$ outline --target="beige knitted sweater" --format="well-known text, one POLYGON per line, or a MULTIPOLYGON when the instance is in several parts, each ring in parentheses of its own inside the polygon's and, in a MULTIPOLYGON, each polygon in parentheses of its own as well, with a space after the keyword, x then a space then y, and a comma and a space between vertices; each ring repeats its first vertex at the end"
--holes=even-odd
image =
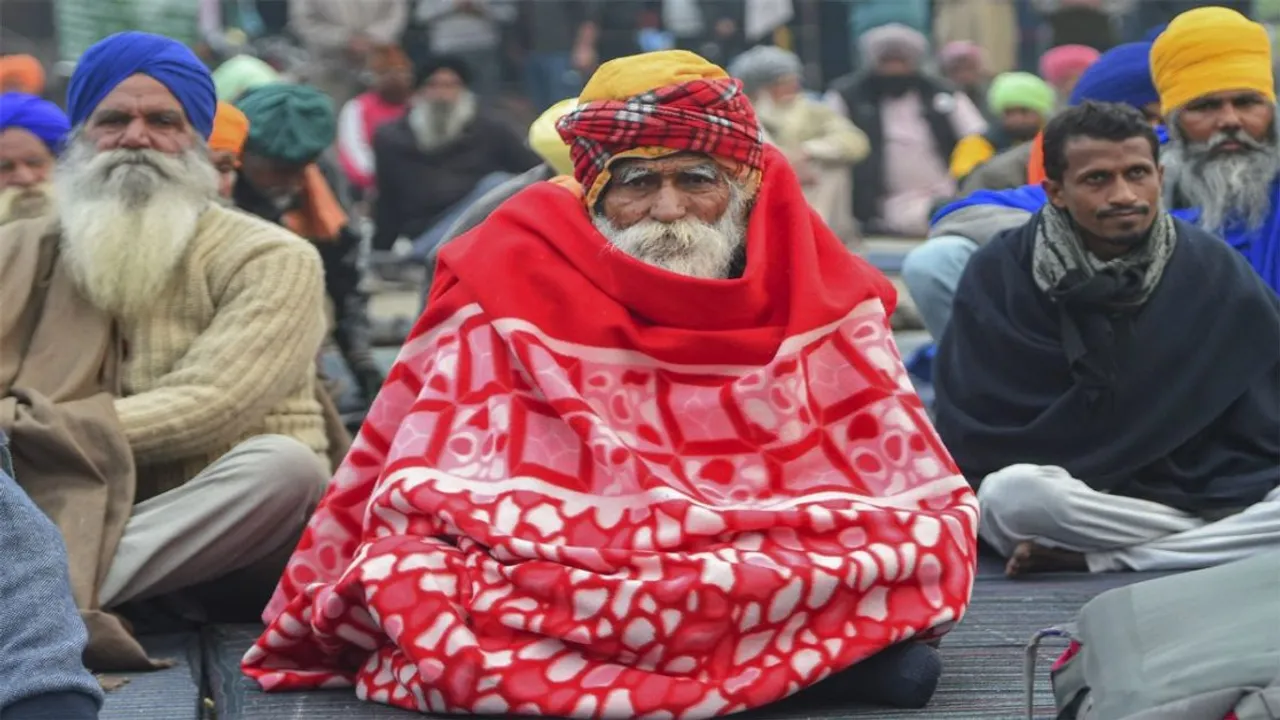
POLYGON ((185 483, 244 439, 263 434, 280 434, 295 438, 314 450, 327 466, 327 441, 320 406, 315 397, 316 357, 325 333, 323 267, 313 245, 277 226, 235 210, 212 206, 202 217, 176 280, 156 299, 152 315, 124 327, 127 344, 123 395, 115 405, 138 466, 138 502, 185 483))

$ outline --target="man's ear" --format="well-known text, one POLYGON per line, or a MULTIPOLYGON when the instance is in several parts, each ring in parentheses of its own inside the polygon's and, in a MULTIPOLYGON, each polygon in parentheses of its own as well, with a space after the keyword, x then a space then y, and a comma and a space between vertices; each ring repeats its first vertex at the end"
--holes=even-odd
POLYGON ((1043 189, 1050 204, 1057 208, 1061 209, 1065 208, 1065 200, 1063 197, 1063 185, 1061 182, 1046 178, 1041 183, 1043 189))

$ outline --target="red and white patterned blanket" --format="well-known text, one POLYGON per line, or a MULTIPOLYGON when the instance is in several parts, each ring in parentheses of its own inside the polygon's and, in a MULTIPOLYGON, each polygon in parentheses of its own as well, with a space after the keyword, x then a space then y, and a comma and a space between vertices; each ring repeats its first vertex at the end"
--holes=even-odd
POLYGON ((895 294, 883 276, 847 253, 808 209, 791 172, 772 150, 748 234, 748 268, 738 281, 682 279, 607 250, 575 197, 550 183, 524 192, 444 253, 430 307, 405 346, 359 437, 312 520, 264 617, 269 626, 244 659, 243 670, 268 691, 354 685, 359 697, 424 712, 546 715, 585 718, 707 718, 772 703, 907 637, 942 633, 964 614, 974 577, 976 501, 935 434, 908 381, 887 325, 895 294))

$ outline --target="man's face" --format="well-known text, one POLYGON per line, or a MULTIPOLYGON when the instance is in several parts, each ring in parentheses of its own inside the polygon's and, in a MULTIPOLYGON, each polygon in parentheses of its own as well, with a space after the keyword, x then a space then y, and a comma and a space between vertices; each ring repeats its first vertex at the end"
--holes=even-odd
POLYGON ((31 132, 22 128, 13 127, 0 132, 0 189, 11 187, 31 188, 47 182, 50 178, 54 165, 54 157, 44 142, 31 132))
POLYGON ((1191 143, 1214 143, 1213 150, 1222 153, 1247 152, 1238 140, 1232 138, 1242 133, 1259 142, 1271 140, 1275 117, 1275 104, 1259 93, 1252 91, 1226 91, 1203 96, 1190 102, 1179 111, 1178 118, 1181 134, 1191 143))
POLYGON ((1161 110, 1160 102, 1156 101, 1145 105, 1139 109, 1148 123, 1154 127, 1164 124, 1164 119, 1161 110))
POLYGON ((10 128, 0 133, 0 214, 6 219, 26 218, 39 216, 48 209, 50 197, 47 184, 51 177, 55 159, 43 141, 25 129, 10 128))
POLYGON ((1120 256, 1144 240, 1159 211, 1162 171, 1157 165, 1148 138, 1134 137, 1118 142, 1086 137, 1074 137, 1065 144, 1066 168, 1061 182, 1046 179, 1044 186, 1050 201, 1054 206, 1067 212, 1081 231, 1081 238, 1091 253, 1104 260, 1120 256))
POLYGON ((249 184, 268 199, 280 210, 286 209, 293 204, 302 191, 305 175, 306 165, 286 163, 252 153, 245 152, 240 172, 249 184))
POLYGON ((391 66, 378 71, 375 75, 374 82, 375 90, 381 97, 389 102, 400 103, 407 101, 413 91, 413 75, 409 69, 398 66, 391 66))
POLYGON ((153 78, 143 75, 134 75, 121 83, 104 98, 87 121, 83 135, 100 151, 119 150, 154 150, 170 155, 177 155, 190 148, 198 141, 181 105, 163 84, 153 78))
POLYGON ((1230 91, 1210 94, 1193 100, 1169 116, 1170 161, 1182 167, 1178 181, 1178 192, 1201 211, 1200 224, 1216 233, 1228 223, 1243 222, 1250 228, 1259 227, 1272 212, 1271 184, 1280 168, 1280 150, 1277 146, 1275 105, 1259 93, 1251 91, 1230 91))
POLYGON ((1039 112, 1028 108, 1013 107, 1005 110, 1002 114, 1002 126, 1009 135, 1017 141, 1024 142, 1033 139, 1043 126, 1044 119, 1039 112))
POLYGON ((420 96, 429 103, 440 105, 455 105, 467 88, 462 79, 453 69, 441 68, 432 73, 426 80, 419 91, 420 96))
POLYGON ((768 87, 767 91, 775 103, 782 106, 788 106, 799 97, 802 91, 802 84, 800 78, 795 75, 788 75, 781 78, 768 87))
POLYGON ((677 273, 697 277, 724 278, 745 241, 745 213, 742 192, 714 160, 704 155, 682 153, 654 160, 626 159, 611 167, 612 178, 602 195, 595 220, 596 227, 619 249, 641 260, 677 273))
POLYGON ((916 68, 914 64, 905 59, 893 57, 886 57, 877 62, 874 68, 874 74, 884 77, 908 77, 912 75, 916 72, 916 68))
POLYGON ((979 63, 971 58, 965 57, 955 60, 947 69, 946 74, 948 80, 958 87, 965 88, 977 85, 981 80, 981 69, 979 63))
POLYGON ((225 151, 210 151, 210 159, 218 173, 219 180, 218 193, 222 198, 227 199, 231 197, 233 188, 238 174, 238 167, 239 163, 237 154, 225 151))

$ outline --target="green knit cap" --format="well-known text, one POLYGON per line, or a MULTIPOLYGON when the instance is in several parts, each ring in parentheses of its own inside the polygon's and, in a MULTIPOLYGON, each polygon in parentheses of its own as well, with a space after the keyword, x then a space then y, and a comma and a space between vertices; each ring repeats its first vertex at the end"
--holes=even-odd
POLYGON ((237 101, 236 106, 248 117, 250 129, 244 148, 245 152, 293 164, 305 164, 313 161, 334 142, 336 135, 336 118, 331 99, 319 90, 303 85, 277 83, 259 87, 248 92, 237 101))

